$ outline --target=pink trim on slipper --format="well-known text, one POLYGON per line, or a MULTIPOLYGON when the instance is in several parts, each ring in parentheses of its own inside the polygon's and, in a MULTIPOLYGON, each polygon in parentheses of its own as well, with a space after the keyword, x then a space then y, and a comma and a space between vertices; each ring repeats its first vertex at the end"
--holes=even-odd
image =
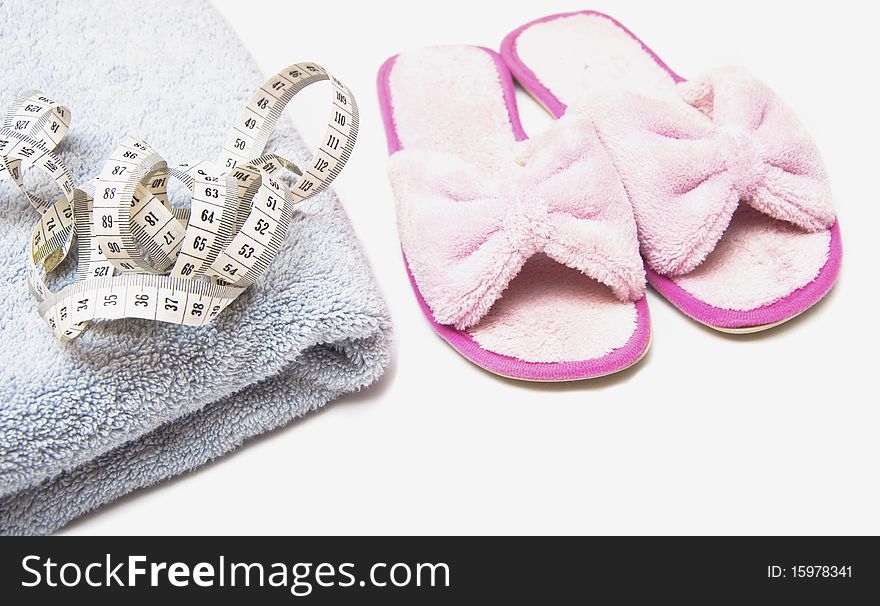
POLYGON ((389 156, 402 148, 398 135, 391 108, 389 76, 399 55, 394 55, 386 60, 381 66, 377 74, 377 88, 382 119, 386 136, 389 156))
POLYGON ((651 339, 650 318, 646 296, 635 302, 637 313, 637 327, 626 344, 602 357, 589 360, 566 362, 529 362, 492 352, 481 347, 469 333, 449 325, 438 324, 425 301, 411 272, 404 252, 403 259, 409 280, 421 310, 438 335, 465 358, 484 369, 502 376, 533 381, 566 381, 601 377, 620 371, 636 363, 645 353, 651 339))
POLYGON ((838 221, 831 228, 829 258, 815 279, 780 300, 751 310, 741 311, 719 308, 709 305, 693 296, 672 280, 646 268, 648 279, 652 286, 686 315, 701 322, 706 322, 714 326, 728 329, 755 327, 778 323, 794 317, 813 306, 831 290, 839 273, 842 259, 842 243, 838 221))
MULTIPOLYGON (((707 304, 686 291, 672 280, 646 267, 647 281, 661 294, 687 315, 703 323, 721 328, 742 328, 762 326, 781 322, 804 312, 824 297, 831 289, 839 273, 842 259, 842 250, 839 226, 836 221, 830 229, 830 246, 828 259, 813 280, 781 299, 754 309, 743 311, 720 308, 707 304)), ((566 112, 566 106, 540 81, 535 73, 523 63, 516 50, 517 39, 524 31, 537 24, 578 15, 591 15, 608 20, 637 42, 641 47, 671 78, 676 84, 688 81, 679 75, 637 36, 620 22, 606 14, 587 10, 550 15, 527 23, 517 28, 505 37, 501 45, 501 55, 519 83, 539 101, 554 117, 559 118, 566 112)))
MULTIPOLYGON (((407 274, 423 314, 437 333, 466 359, 491 372, 508 377, 538 381, 562 381, 591 378, 612 374, 636 363, 644 354, 650 343, 650 319, 645 296, 634 303, 636 310, 636 328, 624 345, 599 358, 567 362, 529 362, 489 351, 481 347, 470 334, 453 326, 438 323, 419 289, 404 251, 403 256, 407 274)), ((385 61, 378 72, 377 80, 378 96, 390 154, 400 151, 402 147, 394 121, 389 80, 397 55, 385 61)), ((518 142, 528 138, 522 127, 516 104, 513 80, 500 55, 487 48, 477 47, 489 54, 496 66, 502 86, 504 100, 513 134, 518 142)))

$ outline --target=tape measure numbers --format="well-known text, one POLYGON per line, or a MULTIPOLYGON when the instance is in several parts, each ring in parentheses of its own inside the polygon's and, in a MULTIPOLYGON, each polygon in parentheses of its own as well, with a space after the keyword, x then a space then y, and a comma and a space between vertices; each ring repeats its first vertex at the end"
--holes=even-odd
POLYGON ((38 311, 59 338, 74 339, 95 319, 141 318, 192 326, 207 324, 268 269, 287 233, 296 204, 326 189, 342 170, 354 147, 359 123, 357 104, 349 89, 320 66, 309 62, 292 65, 266 81, 248 102, 231 131, 217 160, 171 167, 144 139, 130 135, 112 152, 96 178, 77 188, 66 167, 53 151, 70 128, 70 110, 38 91, 25 92, 12 103, 0 127, 0 179, 13 181, 40 215, 32 230, 29 255, 29 285, 39 302, 38 311), (332 106, 324 139, 304 170, 280 156, 263 151, 286 105, 304 87, 326 80, 330 82, 332 106), (45 172, 63 193, 55 202, 46 201, 27 191, 22 175, 30 169, 45 172), (73 283, 53 293, 45 279, 68 255, 76 241, 77 269, 73 283), (185 210, 170 207, 168 196, 169 179, 179 179, 191 192, 191 207, 185 210), (290 187, 278 178, 283 170, 296 175, 290 187))

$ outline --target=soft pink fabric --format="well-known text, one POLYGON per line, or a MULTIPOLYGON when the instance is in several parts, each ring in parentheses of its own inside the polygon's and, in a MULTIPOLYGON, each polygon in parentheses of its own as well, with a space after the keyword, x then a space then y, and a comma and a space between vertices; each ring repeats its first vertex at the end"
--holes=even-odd
POLYGON ((598 358, 557 362, 529 362, 516 357, 493 352, 480 345, 468 331, 460 330, 452 326, 438 323, 424 300, 412 274, 404 253, 404 261, 409 279, 420 308, 430 324, 440 337, 467 359, 490 372, 507 377, 544 382, 568 381, 605 376, 625 369, 638 362, 645 354, 651 342, 650 316, 646 296, 633 303, 636 311, 636 328, 625 345, 612 351, 607 355, 598 358))
MULTIPOLYGON (((568 381, 603 376, 631 366, 643 356, 650 343, 651 330, 646 296, 632 303, 619 301, 607 287, 538 253, 526 263, 480 324, 466 330, 439 323, 426 303, 407 262, 407 272, 420 307, 433 328, 448 344, 470 361, 494 373, 513 378, 541 381, 568 381), (529 331, 544 333, 547 339, 537 347, 529 331)), ((500 56, 488 49, 473 47, 435 47, 394 56, 381 66, 377 80, 380 106, 390 153, 423 149, 455 154, 483 167, 496 167, 504 173, 509 167, 513 142, 528 139, 519 121, 512 79, 500 56), (435 95, 438 90, 444 91, 442 98, 435 95)))
POLYGON ((687 292, 705 302, 719 308, 743 311, 750 310, 784 297, 815 278, 828 259, 831 235, 829 230, 808 232, 790 223, 769 218, 746 203, 737 209, 717 246, 697 268, 687 274, 676 277, 676 282, 687 292))
POLYGON ((468 330, 474 340, 484 349, 530 362, 562 362, 574 360, 599 359, 624 346, 637 329, 638 313, 636 305, 619 301, 608 287, 586 276, 578 270, 565 266, 542 254, 538 254, 527 261, 500 298, 481 321, 468 330))
POLYGON ((404 149, 391 156, 389 175, 398 205, 398 221, 402 244, 419 287, 438 322, 464 328, 475 325, 489 310, 528 259, 540 252, 609 286, 621 301, 636 301, 644 296, 645 278, 630 206, 618 175, 589 121, 566 119, 536 138, 515 143, 507 150, 508 164, 490 169, 457 154, 430 150, 404 149))
POLYGON ((759 307, 745 310, 738 310, 718 307, 700 299, 683 288, 678 282, 681 278, 669 278, 656 273, 648 268, 646 272, 650 284, 661 294, 687 315, 710 326, 728 329, 735 329, 776 325, 802 313, 820 301, 833 287, 840 271, 842 260, 842 242, 839 223, 835 223, 829 231, 829 247, 827 260, 813 279, 794 290, 783 298, 767 302, 759 307))
MULTIPOLYGON (((685 313, 704 323, 723 328, 748 328, 777 324, 799 314, 820 300, 832 287, 840 271, 842 252, 840 229, 836 222, 830 229, 808 232, 795 225, 760 214, 747 204, 742 204, 718 244, 696 270, 683 276, 667 277, 647 268, 648 283, 685 313), (750 221, 737 223, 736 216, 750 217, 750 221)), ((623 90, 680 105, 682 95, 709 113, 714 112, 715 87, 710 83, 678 85, 686 80, 675 72, 635 34, 609 16, 589 10, 547 16, 517 28, 503 40, 501 54, 520 84, 557 118, 570 109, 592 115, 591 102, 605 103, 623 90)), ((643 161, 654 162, 648 155, 643 161)))
POLYGON ((626 92, 604 103, 591 103, 601 138, 622 176, 637 221, 642 251, 650 267, 660 274, 680 277, 700 265, 717 245, 741 201, 773 218, 785 221, 809 232, 825 231, 836 222, 827 178, 817 148, 790 109, 766 86, 740 68, 727 67, 716 70, 703 79, 678 85, 686 103, 669 102, 626 92))

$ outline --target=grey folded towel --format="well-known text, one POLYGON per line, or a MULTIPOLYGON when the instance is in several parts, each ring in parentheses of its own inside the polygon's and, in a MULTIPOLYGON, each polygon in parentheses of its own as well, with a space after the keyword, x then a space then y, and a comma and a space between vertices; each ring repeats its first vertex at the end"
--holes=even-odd
MULTIPOLYGON (((367 386, 380 376, 388 360, 390 325, 386 308, 347 219, 333 192, 325 192, 300 205, 285 245, 267 273, 210 326, 193 328, 136 320, 95 323, 78 340, 65 344, 56 339, 37 314, 37 306, 26 286, 26 246, 36 213, 7 181, 0 190, 0 534, 48 533, 78 516, 130 492, 194 468, 345 393, 367 386)), ((171 165, 216 157, 232 122, 264 77, 225 22, 204 2, 119 3, 5 0, 0 5, 0 39, 4 60, 0 110, 26 89, 39 89, 70 107, 73 117, 71 132, 57 150, 80 185, 96 175, 112 150, 128 132, 144 137, 171 165)), ((298 162, 308 162, 309 152, 289 123, 283 119, 267 148, 298 162)), ((291 42, 290 55, 279 61, 321 60, 291 42)))

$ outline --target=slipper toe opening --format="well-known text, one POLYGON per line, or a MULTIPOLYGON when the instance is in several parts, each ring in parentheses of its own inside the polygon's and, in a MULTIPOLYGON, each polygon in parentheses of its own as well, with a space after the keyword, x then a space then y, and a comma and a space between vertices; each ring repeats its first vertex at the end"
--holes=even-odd
POLYGON ((608 287, 543 255, 537 255, 527 262, 520 273, 510 284, 505 292, 479 324, 468 330, 472 338, 485 350, 527 362, 538 363, 556 363, 599 359, 624 346, 631 338, 637 327, 638 315, 634 304, 617 299, 608 287))

